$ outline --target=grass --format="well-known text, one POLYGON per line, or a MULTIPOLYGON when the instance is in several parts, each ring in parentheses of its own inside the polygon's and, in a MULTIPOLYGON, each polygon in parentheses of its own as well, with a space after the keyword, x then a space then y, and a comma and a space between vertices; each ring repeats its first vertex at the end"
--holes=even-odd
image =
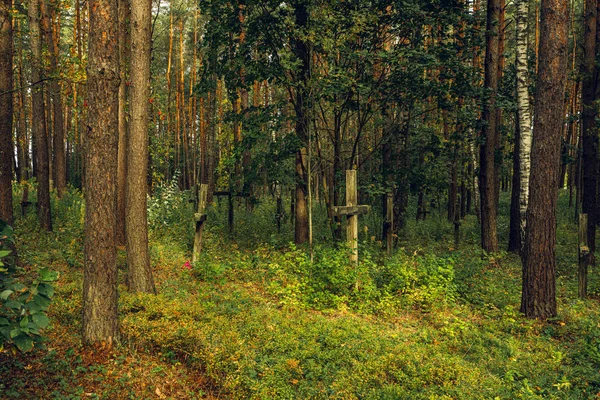
MULTIPOLYGON (((273 202, 265 201, 249 214, 242 203, 236 210, 236 233, 233 239, 227 235, 225 202, 210 209, 204 254, 191 271, 182 266, 190 257, 192 211, 183 195, 165 190, 151 202, 151 256, 159 296, 132 295, 120 284, 120 315, 122 346, 109 350, 81 348, 79 335, 81 308, 82 261, 82 219, 80 194, 73 192, 56 204, 55 233, 38 233, 33 214, 17 221, 16 230, 24 278, 30 270, 47 266, 62 273, 49 314, 54 326, 48 333, 48 350, 25 355, 0 354, 0 393, 9 398, 220 398, 287 399, 291 398, 374 399, 579 399, 600 396, 600 334, 598 298, 600 283, 597 271, 590 271, 590 300, 576 300, 576 227, 562 197, 559 222, 557 288, 560 316, 544 323, 523 318, 519 312, 521 266, 519 258, 502 252, 492 258, 479 252, 477 219, 469 216, 461 227, 461 246, 453 248, 453 227, 437 214, 418 224, 411 216, 399 239, 397 255, 387 261, 381 253, 377 236, 379 220, 373 215, 363 219, 368 228, 361 230, 361 264, 358 269, 347 265, 345 251, 329 242, 326 223, 316 224, 315 262, 311 263, 306 250, 289 245, 292 230, 288 219, 280 235, 275 228, 273 202)), ((500 216, 500 237, 506 239, 508 221, 500 216)), ((119 251, 119 268, 124 276, 125 256, 119 251)), ((315 218, 324 221, 324 210, 318 206, 315 218)))

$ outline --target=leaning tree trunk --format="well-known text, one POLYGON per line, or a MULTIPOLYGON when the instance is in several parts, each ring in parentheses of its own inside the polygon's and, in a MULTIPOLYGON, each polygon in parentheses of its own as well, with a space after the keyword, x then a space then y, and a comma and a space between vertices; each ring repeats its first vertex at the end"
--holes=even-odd
POLYGON ((582 212, 588 214, 588 245, 591 251, 592 257, 591 261, 595 262, 593 255, 595 250, 595 239, 597 215, 598 143, 598 132, 596 124, 597 111, 596 98, 598 71, 596 64, 597 36, 597 0, 586 0, 585 6, 584 39, 583 47, 584 51, 582 99, 583 104, 582 121, 582 145, 583 149, 582 160, 582 179, 583 183, 582 212))
POLYGON ((480 187, 481 215, 481 240, 482 248, 488 252, 498 252, 497 223, 496 169, 495 155, 498 131, 497 126, 496 98, 498 87, 498 77, 499 57, 498 53, 500 4, 499 0, 488 0, 486 42, 485 69, 485 76, 484 85, 489 95, 484 104, 483 115, 482 144, 480 150, 480 178, 479 183, 480 187))
POLYGON ((566 72, 568 5, 564 0, 541 0, 541 16, 539 60, 539 72, 536 90, 534 133, 532 146, 529 208, 527 212, 527 231, 525 240, 521 310, 527 317, 544 319, 556 316, 557 312, 555 281, 556 213, 558 197, 561 144, 561 136, 564 120, 563 106, 566 72))
POLYGON ((151 12, 152 0, 134 0, 131 7, 131 35, 132 39, 131 60, 131 128, 128 146, 128 170, 126 190, 126 220, 128 285, 131 291, 138 292, 152 293, 156 292, 151 270, 148 249, 147 205, 148 137, 148 109, 150 89, 151 24, 151 12))
POLYGON ((104 343, 110 346, 118 340, 117 275, 115 238, 116 214, 116 189, 118 126, 118 91, 119 85, 117 7, 117 0, 90 0, 90 20, 87 77, 88 75, 88 119, 85 155, 85 197, 86 203, 84 257, 83 318, 82 322, 83 334, 83 342, 87 344, 104 343))
POLYGON ((13 219, 12 184, 14 151, 12 130, 13 110, 12 88, 13 86, 13 69, 12 62, 13 52, 12 33, 11 0, 1 0, 0 3, 0 144, 0 218, 12 225, 13 219))
POLYGON ((30 0, 28 8, 30 39, 33 59, 32 66, 32 77, 33 85, 32 92, 32 132, 35 144, 34 149, 34 154, 36 161, 34 167, 38 184, 38 217, 42 228, 51 232, 52 228, 50 200, 48 139, 46 134, 45 125, 45 118, 42 77, 42 50, 40 20, 40 5, 39 0, 30 0))

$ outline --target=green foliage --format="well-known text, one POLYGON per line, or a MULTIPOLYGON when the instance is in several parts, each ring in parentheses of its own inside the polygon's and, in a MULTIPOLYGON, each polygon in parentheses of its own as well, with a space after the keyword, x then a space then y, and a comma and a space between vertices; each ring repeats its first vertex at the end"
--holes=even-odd
POLYGON ((148 221, 150 233, 158 237, 165 237, 190 238, 189 243, 191 243, 191 235, 193 235, 193 222, 192 203, 189 202, 192 198, 191 193, 180 191, 178 186, 179 174, 175 174, 169 182, 157 186, 153 194, 148 200, 148 221))
POLYGON ((4 261, 11 252, 8 245, 13 243, 12 228, 0 219, 0 351, 6 346, 12 345, 22 352, 31 351, 34 347, 41 348, 45 339, 41 332, 43 329, 47 328, 50 322, 46 314, 47 309, 54 294, 54 288, 50 283, 58 279, 58 274, 45 268, 38 271, 38 276, 27 286, 19 281, 15 276, 16 272, 14 266, 5 265, 4 261))
POLYGON ((305 251, 297 249, 292 246, 291 250, 278 256, 271 257, 267 267, 271 276, 269 286, 271 293, 279 297, 283 305, 300 305, 321 310, 350 308, 359 311, 390 311, 389 307, 397 307, 401 305, 419 307, 422 311, 452 304, 456 298, 456 289, 454 281, 454 257, 423 256, 415 254, 410 256, 401 251, 382 265, 375 263, 368 254, 363 253, 358 267, 349 263, 347 251, 324 248, 316 248, 314 261, 311 262, 305 251))

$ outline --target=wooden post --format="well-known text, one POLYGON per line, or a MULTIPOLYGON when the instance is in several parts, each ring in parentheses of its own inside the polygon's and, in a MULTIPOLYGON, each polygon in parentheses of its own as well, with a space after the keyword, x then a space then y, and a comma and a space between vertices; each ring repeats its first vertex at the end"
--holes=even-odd
POLYGON ((460 242, 460 229, 461 221, 460 202, 455 202, 454 207, 454 222, 453 220, 454 226, 454 249, 457 250, 459 246, 460 242))
POLYGON ((344 215, 348 217, 347 228, 347 242, 350 249, 350 262, 358 265, 358 215, 365 214, 371 209, 368 205, 358 205, 358 196, 356 170, 346 170, 346 206, 341 206, 333 207, 333 212, 340 218, 344 215))
POLYGON ((276 201, 276 213, 277 231, 279 235, 281 232, 281 224, 283 217, 284 219, 284 214, 282 196, 282 190, 281 185, 276 185, 275 187, 276 201))
POLYGON ((233 187, 232 189, 231 185, 229 191, 227 195, 228 199, 228 222, 229 232, 232 236, 234 232, 234 210, 233 195, 232 190, 233 192, 233 187))
MULTIPOLYGON (((351 214, 348 216, 347 227, 347 241, 351 250, 350 257, 350 261, 356 265, 358 262, 358 214, 351 214)), ((356 170, 346 170, 346 207, 352 207, 358 205, 357 177, 356 170)))
POLYGON ((579 254, 578 277, 578 293, 580 298, 583 299, 587 297, 587 273, 590 256, 590 251, 588 241, 588 214, 579 214, 579 227, 578 231, 579 243, 579 254))
POLYGON ((205 211, 206 207, 208 188, 208 184, 201 184, 199 189, 197 213, 195 213, 196 226, 195 231, 195 235, 194 239, 192 261, 196 262, 200 253, 202 249, 202 236, 204 224, 206 217, 205 211))
POLYGON ((394 220, 394 214, 393 210, 394 204, 394 197, 393 193, 388 193, 386 198, 387 206, 386 204, 387 212, 386 218, 387 230, 386 228, 387 255, 391 256, 393 249, 394 220))

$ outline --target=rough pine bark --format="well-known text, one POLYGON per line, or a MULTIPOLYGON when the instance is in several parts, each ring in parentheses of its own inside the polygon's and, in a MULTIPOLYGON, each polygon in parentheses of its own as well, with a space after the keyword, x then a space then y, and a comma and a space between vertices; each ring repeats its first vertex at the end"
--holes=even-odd
POLYGON ((148 186, 147 182, 148 160, 148 132, 150 83, 151 29, 151 12, 152 0, 134 0, 131 6, 131 36, 132 40, 131 59, 131 128, 128 146, 127 168, 128 172, 126 190, 126 222, 128 285, 131 291, 135 292, 156 293, 151 269, 148 250, 147 197, 148 186))
POLYGON ((13 105, 12 93, 13 83, 13 67, 12 59, 13 55, 12 30, 12 18, 10 13, 12 5, 11 0, 1 0, 0 3, 0 219, 12 224, 13 220, 12 184, 14 149, 12 137, 13 105))
MULTIPOLYGON (((597 109, 595 102, 597 98, 597 89, 598 69, 596 65, 597 36, 599 32, 597 30, 597 0, 586 0, 585 5, 584 32, 584 39, 583 43, 584 57, 582 68, 583 75, 582 98, 583 107, 582 118, 582 145, 583 149, 582 160, 582 179, 583 183, 582 212, 588 214, 588 244, 593 255, 595 248, 595 239, 597 215, 598 145, 598 130, 596 125, 597 109)), ((592 256, 591 262, 595 261, 592 256)))
POLYGON ((498 133, 497 126, 496 97, 498 89, 498 79, 499 57, 498 51, 500 4, 500 0, 488 0, 486 38, 485 69, 484 86, 489 97, 484 104, 482 117, 484 122, 482 133, 482 142, 480 150, 480 170, 479 178, 481 210, 481 244, 483 249, 488 252, 498 252, 497 219, 496 170, 495 153, 498 133))
POLYGON ((127 93, 128 67, 130 56, 130 39, 129 30, 127 26, 130 18, 130 7, 129 0, 118 0, 119 20, 119 70, 120 76, 119 95, 118 118, 118 129, 119 135, 118 144, 117 179, 117 209, 116 244, 120 246, 125 245, 126 241, 125 227, 125 223, 127 167, 127 141, 128 129, 126 105, 127 101, 127 93))
POLYGON ((568 23, 568 3, 562 0, 541 0, 541 15, 538 82, 536 86, 534 131, 531 158, 530 192, 524 253, 521 311, 528 317, 544 319, 557 315, 555 280, 556 260, 555 256, 556 238, 556 216, 561 148, 561 137, 564 121, 564 94, 566 78, 568 23))
POLYGON ((40 4, 39 0, 30 0, 28 7, 28 12, 32 58, 32 108, 32 133, 34 140, 34 155, 35 159, 34 168, 38 184, 37 192, 38 204, 38 217, 41 227, 46 230, 51 231, 52 227, 50 201, 49 163, 48 140, 45 127, 45 114, 42 79, 43 75, 41 62, 42 58, 42 49, 40 19, 40 4))
POLYGON ((116 182, 118 131, 118 91, 119 85, 117 7, 117 0, 91 0, 89 4, 90 10, 90 21, 87 75, 88 79, 88 120, 86 136, 85 161, 85 197, 86 203, 84 257, 83 310, 83 342, 87 344, 105 344, 109 346, 118 341, 117 276, 115 237, 116 215, 116 182))

